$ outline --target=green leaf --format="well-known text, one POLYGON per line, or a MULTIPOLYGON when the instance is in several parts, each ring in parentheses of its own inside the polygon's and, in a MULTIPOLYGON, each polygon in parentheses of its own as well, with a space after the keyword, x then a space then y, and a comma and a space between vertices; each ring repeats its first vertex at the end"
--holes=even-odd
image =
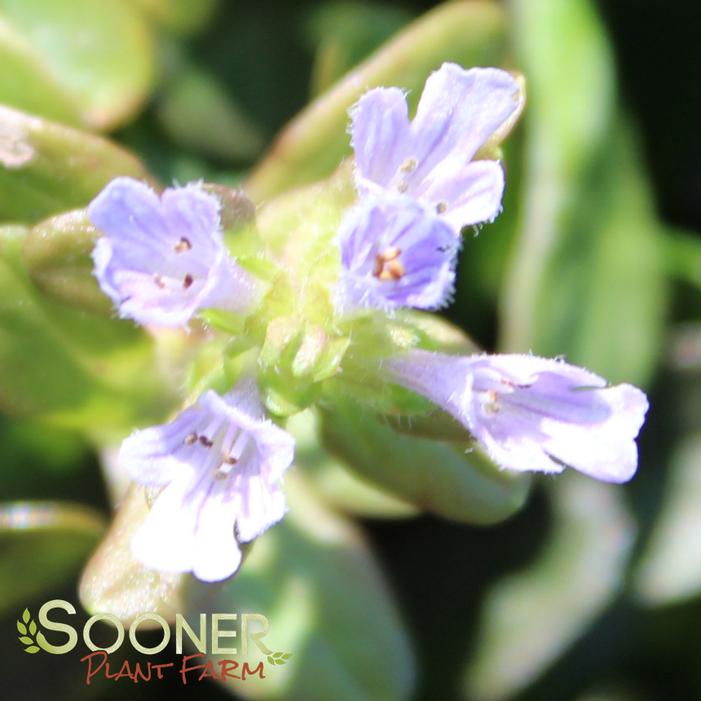
MULTIPOLYGON (((195 614, 210 611, 238 611, 253 612, 267 616, 270 628, 262 643, 270 648, 293 651, 289 662, 273 670, 266 670, 266 678, 249 677, 245 684, 233 682, 231 687, 237 694, 274 701, 278 699, 303 699, 307 701, 400 701, 409 698, 413 687, 414 663, 404 630, 377 566, 358 532, 347 522, 325 510, 312 496, 296 472, 286 477, 285 486, 290 508, 284 520, 256 540, 238 574, 217 589, 194 581, 189 591, 188 610, 195 614)), ((270 651, 262 652, 249 638, 247 658, 240 653, 238 659, 255 666, 264 654, 276 659, 270 651)))
POLYGON ((0 57, 4 53, 20 71, 24 83, 20 83, 17 76, 4 69, 0 78, 0 101, 40 115, 85 125, 97 129, 111 129, 132 117, 146 99, 154 77, 154 62, 152 37, 142 16, 119 0, 0 0, 0 57), (34 93, 36 82, 40 87, 40 97, 34 93))
POLYGON ((634 525, 622 502, 620 488, 600 483, 574 473, 559 476, 552 493, 554 521, 550 538, 540 556, 522 572, 511 575, 491 588, 485 601, 465 680, 465 696, 476 701, 506 701, 533 681, 571 645, 605 609, 622 587, 635 533, 634 525))
MULTIPOLYGON (((54 590, 76 574, 87 555, 95 546, 105 526, 103 516, 92 509, 76 504, 52 502, 16 502, 0 505, 0 546, 4 555, 0 560, 0 612, 7 612, 19 603, 54 590)), ((29 610, 25 609, 22 619, 26 625, 30 620, 29 610)))
POLYGON ((31 620, 29 627, 29 632, 32 636, 36 634, 37 630, 37 626, 35 621, 31 620))
POLYGON ((60 83, 45 67, 29 42, 4 21, 0 15, 0 60, 3 70, 0 79, 0 100, 6 104, 15 106, 34 114, 40 114, 48 118, 76 126, 80 124, 79 106, 65 91, 60 83))
POLYGON ((26 652, 32 654, 38 653, 40 649, 37 645, 34 645, 27 647, 23 650, 26 652))
POLYGON ((0 228, 0 376, 0 408, 8 414, 49 418, 68 426, 98 428, 104 433, 162 416, 174 400, 154 366, 154 343, 131 324, 88 314, 48 300, 38 293, 28 278, 21 259, 22 246, 26 231, 18 227, 0 228))
POLYGON ((41 291, 57 300, 69 305, 107 316, 114 316, 114 309, 111 300, 101 291, 93 272, 94 265, 91 256, 98 234, 82 209, 49 218, 32 227, 25 238, 23 248, 23 259, 32 280, 41 291))
POLYGON ((393 518, 410 516, 416 513, 416 509, 406 502, 396 498, 387 491, 373 485, 356 474, 338 458, 329 454, 320 443, 320 422, 317 410, 309 409, 290 418, 285 428, 295 437, 295 464, 304 474, 310 486, 325 502, 346 513, 377 518, 393 518))
POLYGON ((454 61, 466 66, 500 64, 504 53, 505 33, 505 17, 500 7, 494 3, 459 1, 441 5, 414 22, 299 114, 281 133, 269 152, 248 180, 246 188, 254 200, 263 201, 284 190, 328 176, 350 152, 347 111, 367 89, 380 85, 395 85, 409 90, 410 102, 415 105, 426 77, 445 61, 454 61))
POLYGON ((165 131, 174 142, 186 150, 205 157, 233 161, 252 161, 261 151, 263 144, 262 134, 255 123, 245 114, 245 110, 232 98, 212 74, 197 66, 183 60, 163 88, 158 107, 158 119, 165 131))
POLYGON ((624 380, 644 383, 649 377, 658 355, 667 296, 664 284, 664 257, 650 192, 627 120, 615 115, 613 63, 603 27, 588 0, 531 0, 515 3, 520 56, 529 81, 529 107, 527 116, 521 216, 512 267, 505 279, 502 322, 502 346, 511 351, 528 351, 551 356, 565 354, 568 360, 603 374, 612 382, 624 380))
POLYGON ((139 8, 152 18, 161 23, 167 28, 175 32, 186 34, 194 33, 205 27, 212 17, 218 5, 218 0, 198 0, 194 2, 190 0, 124 0, 139 8))
POLYGON ((127 152, 103 139, 5 107, 0 106, 0 220, 35 222, 54 214, 86 205, 110 180, 120 174, 148 180, 148 175, 139 161, 127 152))
POLYGON ((27 633, 27 628, 25 624, 20 621, 17 621, 16 624, 18 632, 24 635, 28 634, 27 633))
POLYGON ((670 458, 670 477, 663 500, 660 514, 654 524, 651 536, 641 556, 634 583, 636 594, 647 605, 666 605, 678 603, 699 595, 701 591, 701 554, 697 546, 699 530, 701 526, 701 514, 698 506, 701 495, 701 474, 699 470, 699 460, 701 456, 701 434, 696 433, 684 438, 675 449, 670 458))
POLYGON ((530 482, 527 476, 498 469, 479 453, 465 444, 441 442, 399 433, 358 405, 345 401, 339 396, 335 396, 322 415, 322 441, 331 454, 340 456, 361 478, 420 509, 462 522, 484 524, 498 523, 519 511, 526 498, 530 482))
POLYGON ((20 636, 19 639, 22 643, 26 645, 30 645, 34 643, 34 640, 27 636, 20 636))
POLYGON ((317 95, 329 88, 345 73, 362 60, 411 20, 411 14, 405 9, 377 3, 358 2, 353 0, 342 0, 333 2, 327 2, 313 9, 307 24, 308 43, 316 50, 315 60, 311 82, 313 96, 317 95))

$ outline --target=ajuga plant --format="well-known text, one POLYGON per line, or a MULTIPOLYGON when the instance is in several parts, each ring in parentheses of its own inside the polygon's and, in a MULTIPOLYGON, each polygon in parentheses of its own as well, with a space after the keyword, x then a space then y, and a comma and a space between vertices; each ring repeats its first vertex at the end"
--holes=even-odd
POLYGON ((207 353, 207 369, 193 382, 191 396, 168 423, 136 429, 122 444, 116 467, 149 490, 151 508, 130 542, 135 557, 150 569, 171 573, 191 573, 200 580, 217 581, 234 576, 243 563, 241 545, 251 542, 286 516, 285 474, 294 467, 295 442, 285 421, 313 405, 332 416, 339 406, 401 423, 408 434, 448 433, 455 444, 483 455, 498 471, 559 473, 569 467, 606 482, 625 482, 637 470, 636 438, 648 407, 644 393, 628 384, 610 386, 604 378, 561 360, 522 354, 490 355, 475 348, 463 353, 431 331, 429 316, 450 305, 459 258, 470 255, 481 239, 464 234, 484 225, 480 237, 490 236, 488 223, 500 215, 506 179, 498 148, 524 107, 524 80, 497 68, 469 68, 446 62, 428 77, 412 119, 402 89, 382 86, 365 92, 349 112, 352 155, 327 185, 336 203, 327 215, 292 224, 277 202, 263 203, 261 212, 227 226, 230 199, 245 199, 245 193, 226 193, 200 182, 158 191, 139 179, 120 177, 108 183, 86 211, 99 235, 92 254, 95 276, 119 315, 151 330, 170 326, 192 335, 192 344, 207 353))

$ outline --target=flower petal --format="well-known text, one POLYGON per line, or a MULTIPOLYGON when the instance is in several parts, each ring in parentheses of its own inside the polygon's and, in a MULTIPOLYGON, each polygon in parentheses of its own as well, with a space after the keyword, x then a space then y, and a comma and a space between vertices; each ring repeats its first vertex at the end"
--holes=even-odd
POLYGON ((440 69, 431 74, 427 80, 411 127, 415 140, 414 156, 418 161, 417 178, 424 176, 454 150, 458 150, 460 159, 465 164, 470 161, 482 145, 519 109, 521 100, 521 89, 515 78, 505 71, 494 68, 475 68, 466 70, 454 63, 444 63, 440 69))
POLYGON ((387 184, 403 159, 410 136, 407 104, 404 92, 398 88, 375 88, 365 93, 351 110, 351 142, 355 152, 358 183, 362 190, 365 182, 387 184))
POLYGON ((138 560, 151 569, 169 572, 186 572, 191 570, 195 551, 194 528, 197 503, 187 498, 192 484, 187 480, 177 480, 170 483, 158 496, 152 506, 144 523, 134 536, 131 545, 133 554, 138 560))
POLYGON ((169 424, 151 427, 134 432, 122 442, 119 454, 119 463, 130 472, 132 478, 141 484, 151 487, 164 485, 175 479, 192 473, 192 468, 181 454, 187 437, 197 425, 198 417, 200 413, 197 407, 190 407, 182 412, 169 424))
POLYGON ((235 536, 235 523, 239 517, 235 500, 230 497, 223 482, 218 482, 213 485, 206 502, 200 510, 196 526, 195 547, 191 569, 194 575, 202 581, 217 581, 225 579, 233 575, 241 564, 241 551, 235 536))
POLYGON ((494 220, 500 212, 504 188, 504 173, 500 163, 495 161, 477 161, 465 165, 456 160, 449 159, 441 168, 440 178, 434 179, 433 172, 427 179, 424 196, 428 201, 446 204, 443 218, 457 234, 463 227, 494 220))

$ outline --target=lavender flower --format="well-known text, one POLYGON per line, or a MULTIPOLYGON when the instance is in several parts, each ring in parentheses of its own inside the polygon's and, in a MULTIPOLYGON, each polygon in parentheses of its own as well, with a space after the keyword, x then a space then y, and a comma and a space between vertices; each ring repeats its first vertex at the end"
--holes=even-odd
POLYGON ((427 79, 413 122, 409 122, 405 94, 399 88, 376 88, 366 93, 351 111, 351 132, 356 161, 356 184, 362 194, 386 190, 403 193, 423 202, 442 215, 457 234, 465 226, 494 219, 500 210, 504 184, 503 170, 498 162, 487 160, 473 161, 474 156, 487 141, 517 117, 523 103, 520 85, 509 73, 495 68, 475 68, 466 70, 455 64, 445 63, 427 79))
POLYGON ((94 272, 102 289, 118 307, 120 316, 133 319, 139 323, 172 326, 183 326, 199 308, 214 307, 239 313, 249 311, 255 303, 258 295, 254 278, 235 263, 224 246, 219 220, 219 202, 196 184, 165 190, 160 197, 145 184, 123 176, 114 180, 92 201, 87 210, 91 222, 105 234, 99 239, 93 252, 94 272))
POLYGON ((433 309, 443 306, 448 302, 453 289, 458 242, 450 228, 435 215, 408 197, 367 198, 348 213, 342 223, 338 234, 342 268, 338 292, 338 306, 342 311, 360 307, 380 308, 388 310, 401 307, 433 309))
POLYGON ((191 572, 202 581, 217 581, 231 576, 240 565, 241 553, 238 542, 249 542, 283 517, 286 508, 281 486, 282 476, 293 460, 294 440, 289 434, 265 419, 254 380, 245 380, 223 397, 211 390, 204 393, 195 404, 181 413, 169 424, 136 431, 123 442, 119 459, 136 481, 149 487, 165 488, 157 497, 145 522, 134 538, 132 546, 136 558, 153 569, 174 572, 191 572))
POLYGON ((601 480, 622 483, 632 477, 637 467, 637 449, 635 441, 649 405, 644 393, 630 385, 608 386, 602 378, 586 370, 559 361, 526 355, 481 355, 462 357, 415 350, 385 361, 383 368, 395 382, 425 396, 460 421, 497 464, 510 469, 561 472, 566 465, 601 480))

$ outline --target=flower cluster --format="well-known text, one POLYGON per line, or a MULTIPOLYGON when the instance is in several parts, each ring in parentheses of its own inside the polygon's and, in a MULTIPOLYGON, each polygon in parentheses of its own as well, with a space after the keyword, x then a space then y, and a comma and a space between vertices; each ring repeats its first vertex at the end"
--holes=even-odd
MULTIPOLYGON (((354 184, 358 197, 335 232, 338 257, 337 274, 328 292, 334 329, 364 316, 389 323, 398 309, 438 309, 450 302, 463 228, 495 219, 501 207, 505 176, 492 148, 518 118, 524 100, 519 82, 507 72, 491 68, 466 69, 446 63, 428 78, 413 120, 409 121, 406 95, 398 88, 376 88, 366 93, 351 111, 351 141, 355 154, 354 184)), ((132 546, 137 557, 152 568, 189 573, 209 582, 233 575, 241 562, 240 548, 283 517, 285 506, 281 479, 293 460, 294 440, 265 414, 254 372, 243 373, 233 388, 222 396, 210 388, 168 424, 134 432, 123 444, 119 459, 138 483, 161 490, 132 546)), ((560 472, 568 465, 601 480, 621 483, 637 470, 636 438, 648 407, 644 393, 629 385, 609 386, 600 376, 560 361, 524 355, 449 355, 424 349, 419 342, 412 347, 367 354, 368 369, 383 386, 396 385, 422 396, 459 421, 473 441, 502 469, 560 472)), ((121 315, 144 325, 185 327, 201 310, 213 308, 243 316, 255 315, 264 298, 306 288, 304 281, 264 293, 264 285, 228 252, 222 233, 218 200, 198 184, 166 190, 159 196, 143 183, 121 177, 107 186, 88 208, 88 216, 102 234, 93 252, 95 274, 103 291, 112 298, 121 315)), ((363 343, 350 333, 341 348, 363 343)), ((301 346, 306 356, 314 356, 313 343, 301 346)), ((329 378, 335 366, 316 377, 329 378)), ((275 328, 268 312, 263 323, 275 328)), ((314 338, 325 339, 323 329, 314 338)))

